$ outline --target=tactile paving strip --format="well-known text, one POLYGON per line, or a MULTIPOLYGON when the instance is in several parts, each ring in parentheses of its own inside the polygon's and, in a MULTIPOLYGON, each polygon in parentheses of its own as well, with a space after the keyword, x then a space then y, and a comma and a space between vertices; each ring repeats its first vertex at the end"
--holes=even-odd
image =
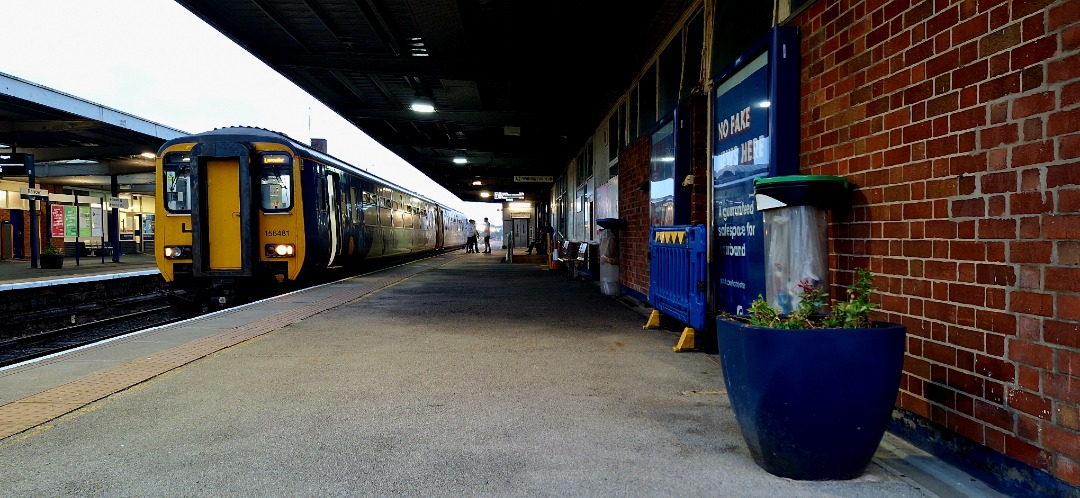
POLYGON ((351 302, 412 277, 450 263, 462 255, 431 258, 385 270, 380 279, 330 295, 317 301, 226 330, 220 333, 174 347, 123 365, 92 374, 67 384, 50 389, 4 405, 0 407, 0 440, 35 427, 101 399, 206 356, 330 309, 351 302))

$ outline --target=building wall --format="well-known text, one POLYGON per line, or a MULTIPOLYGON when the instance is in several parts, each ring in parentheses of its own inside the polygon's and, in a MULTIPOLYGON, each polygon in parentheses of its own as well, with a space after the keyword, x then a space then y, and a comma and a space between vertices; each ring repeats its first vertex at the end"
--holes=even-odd
POLYGON ((687 103, 691 112, 689 122, 692 123, 693 147, 691 151, 691 173, 694 182, 691 188, 691 208, 690 225, 696 225, 706 224, 709 218, 708 213, 710 208, 709 193, 712 183, 710 179, 710 159, 708 153, 709 127, 709 101, 707 96, 703 94, 694 94, 687 103))
POLYGON ((619 259, 620 263, 620 284, 644 296, 648 296, 649 280, 649 262, 647 258, 649 247, 650 209, 648 187, 650 151, 650 135, 645 135, 625 149, 619 156, 619 216, 627 221, 627 229, 620 237, 619 259))
POLYGON ((935 2, 818 0, 791 22, 802 28, 801 173, 845 176, 857 186, 852 213, 831 227, 833 282, 849 283, 852 269, 863 266, 875 272, 884 318, 908 325, 908 350, 898 407, 1073 485, 1080 483, 1080 216, 1080 1, 941 1, 935 2))

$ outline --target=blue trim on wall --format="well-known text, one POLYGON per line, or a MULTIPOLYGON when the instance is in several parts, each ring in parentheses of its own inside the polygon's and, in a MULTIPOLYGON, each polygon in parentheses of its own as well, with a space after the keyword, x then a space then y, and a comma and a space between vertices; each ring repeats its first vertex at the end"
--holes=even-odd
POLYGON ((648 304, 648 297, 645 295, 637 291, 626 286, 620 286, 623 294, 643 303, 648 304))
POLYGON ((1052 475, 977 443, 922 417, 902 409, 894 409, 893 419, 887 430, 902 439, 977 478, 996 490, 1013 497, 1080 497, 1080 489, 1057 479, 1052 475))

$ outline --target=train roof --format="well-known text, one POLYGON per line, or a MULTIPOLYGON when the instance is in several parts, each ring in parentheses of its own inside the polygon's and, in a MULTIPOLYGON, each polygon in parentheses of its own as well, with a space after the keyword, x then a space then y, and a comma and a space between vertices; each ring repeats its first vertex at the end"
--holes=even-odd
POLYGON ((159 153, 172 145, 189 142, 207 137, 212 137, 224 140, 276 142, 294 148, 299 154, 349 171, 360 176, 366 177, 372 181, 380 183, 446 209, 458 212, 460 211, 449 207, 444 204, 409 189, 403 187, 344 161, 329 154, 320 151, 283 133, 263 128, 248 126, 230 126, 181 137, 170 140, 161 146, 159 153))

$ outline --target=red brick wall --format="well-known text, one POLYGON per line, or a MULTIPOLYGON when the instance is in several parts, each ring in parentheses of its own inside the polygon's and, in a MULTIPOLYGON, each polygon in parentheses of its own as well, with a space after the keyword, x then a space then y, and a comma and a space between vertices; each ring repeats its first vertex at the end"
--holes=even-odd
MULTIPOLYGON (((648 297, 649 277, 649 237, 651 227, 649 217, 649 191, 641 188, 648 183, 651 135, 644 135, 619 155, 619 216, 628 221, 628 227, 620 238, 620 280, 623 285, 648 297)), ((684 117, 692 128, 691 173, 695 181, 691 188, 690 225, 707 223, 708 207, 708 175, 709 159, 707 151, 708 135, 708 98, 704 95, 693 95, 688 102, 689 116, 684 117)), ((680 185, 684 179, 679 178, 676 183, 680 185)))
POLYGON ((650 226, 649 213, 649 191, 641 186, 648 184, 649 172, 650 144, 649 135, 644 135, 619 155, 619 216, 627 221, 627 228, 620 238, 619 258, 620 262, 620 281, 622 285, 647 296, 649 284, 649 264, 648 259, 650 226))
POLYGON ((852 268, 867 267, 876 273, 883 318, 908 325, 908 353, 898 406, 1077 486, 1080 482, 1080 215, 1080 1, 1017 0, 901 1, 818 0, 793 23, 802 27, 801 173, 846 176, 858 187, 852 214, 832 226, 834 282, 849 283, 852 268))
MULTIPOLYGON (((19 210, 22 213, 24 232, 22 240, 17 240, 13 241, 13 253, 15 247, 22 245, 23 259, 29 259, 30 255, 30 216, 28 210, 19 210)), ((40 229, 41 234, 47 234, 48 218, 43 215, 39 215, 39 223, 42 227, 40 229)), ((8 221, 11 220, 12 210, 8 209, 0 209, 0 220, 8 221)), ((43 202, 37 202, 39 210, 43 208, 43 202)), ((42 237, 40 239, 43 243, 46 239, 42 237)))

